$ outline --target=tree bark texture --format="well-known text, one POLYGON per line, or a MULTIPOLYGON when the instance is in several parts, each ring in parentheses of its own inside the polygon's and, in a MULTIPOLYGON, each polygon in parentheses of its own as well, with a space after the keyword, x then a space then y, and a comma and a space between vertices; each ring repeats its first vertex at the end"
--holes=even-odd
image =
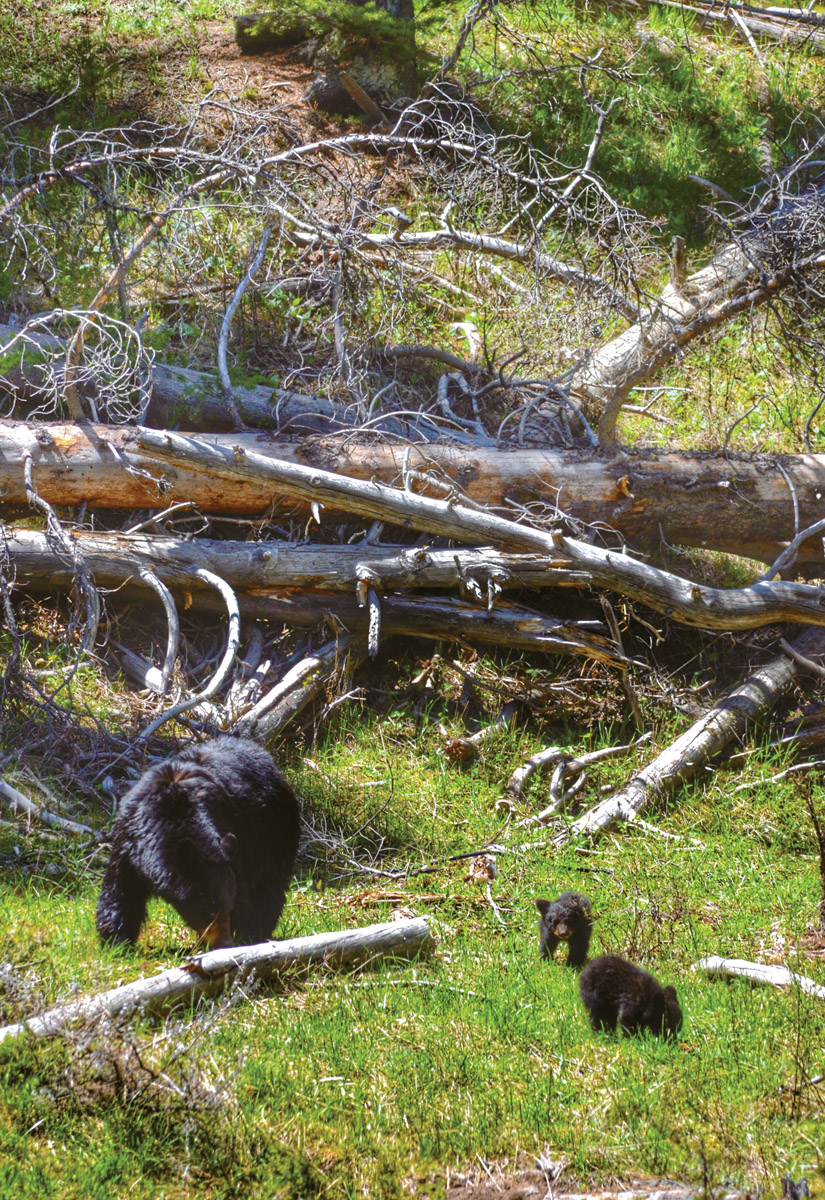
MULTIPOLYGON (((367 446, 348 439, 325 438, 292 444, 275 443, 262 434, 208 435, 211 444, 320 468, 356 479, 398 482, 407 468, 455 484, 471 501, 494 508, 545 501, 551 514, 557 510, 575 520, 616 528, 635 549, 657 556, 664 545, 708 548, 770 563, 794 536, 793 497, 779 465, 791 481, 799 507, 799 526, 803 529, 821 517, 825 487, 825 455, 727 455, 662 451, 633 451, 609 457, 575 451, 499 450, 461 446, 394 443, 367 446)), ((305 511, 303 500, 281 498, 264 478, 240 477, 229 486, 211 467, 177 463, 161 467, 149 463, 137 444, 138 431, 119 427, 0 421, 0 495, 7 503, 26 503, 22 464, 30 454, 38 493, 52 504, 134 509, 162 507, 188 499, 205 513, 261 516, 275 504, 278 511, 305 511), (124 455, 136 471, 124 471, 124 455)), ((814 537, 802 545, 795 571, 815 577, 823 573, 822 541, 814 537)))
POLYGON ((54 1037, 73 1024, 104 1015, 123 1016, 139 1008, 155 1012, 202 995, 216 996, 234 978, 266 979, 283 970, 319 963, 339 967, 372 962, 388 958, 409 959, 430 954, 436 944, 425 918, 415 918, 282 941, 272 941, 253 946, 216 950, 199 956, 194 960, 151 977, 142 978, 107 992, 55 1007, 39 1017, 0 1028, 0 1042, 22 1036, 54 1037))
MULTIPOLYGON (((356 585, 366 569, 376 588, 456 587, 472 583, 482 599, 489 584, 519 588, 589 582, 588 574, 566 570, 537 555, 506 555, 494 550, 430 551, 400 547, 348 546, 330 547, 273 543, 239 543, 199 539, 190 543, 169 537, 78 532, 71 535, 95 586, 117 588, 129 585, 131 598, 147 570, 201 609, 222 609, 220 597, 192 574, 198 565, 221 577, 235 590, 243 616, 310 628, 332 618, 337 627, 359 636, 367 633, 368 613, 356 598, 356 585)), ((624 661, 611 639, 523 606, 497 601, 494 606, 441 596, 413 597, 392 594, 380 597, 382 633, 495 645, 553 653, 574 654, 616 665, 624 661)), ((75 566, 42 533, 10 528, 3 542, 16 588, 37 591, 72 586, 75 566)), ((139 603, 154 603, 143 586, 139 603)))

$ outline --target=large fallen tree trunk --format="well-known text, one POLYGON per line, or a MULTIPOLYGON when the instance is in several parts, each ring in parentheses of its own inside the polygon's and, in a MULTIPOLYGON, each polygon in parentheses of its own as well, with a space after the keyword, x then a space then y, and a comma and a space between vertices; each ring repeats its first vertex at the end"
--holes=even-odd
MULTIPOLYGON (((821 517, 825 482, 825 455, 719 455, 660 451, 634 452, 609 458, 572 451, 508 450, 402 443, 366 445, 331 438, 299 444, 269 443, 262 435, 209 435, 210 443, 287 462, 303 462, 353 478, 397 482, 408 471, 417 473, 417 487, 438 495, 438 479, 457 486, 472 502, 504 510, 544 500, 550 512, 561 511, 575 521, 616 528, 637 550, 658 553, 664 544, 704 547, 772 563, 794 534, 794 494, 799 508, 799 528, 806 528, 821 517), (418 478, 429 471, 434 479, 430 486, 418 478)), ((247 475, 228 486, 209 463, 149 464, 137 443, 137 431, 126 428, 0 421, 0 495, 6 503, 26 503, 23 466, 30 455, 37 492, 51 504, 131 509, 158 508, 185 499, 207 513, 258 516, 270 510, 274 491, 266 478, 247 475)), ((822 541, 812 537, 799 548, 798 572, 822 574, 822 541)), ((304 500, 277 498, 282 509, 305 509, 304 500)))
MULTIPOLYGON (((748 726, 761 716, 769 712, 806 668, 787 654, 772 660, 753 673, 750 678, 732 690, 624 786, 609 796, 554 837, 554 844, 562 845, 576 838, 597 836, 621 822, 632 821, 651 804, 669 793, 676 785, 689 781, 705 768, 710 759, 735 740, 742 738, 748 726)), ((795 640, 792 649, 807 659, 825 656, 825 628, 804 630, 795 640)))
POLYGON ((104 993, 55 1007, 38 1017, 0 1028, 0 1042, 22 1036, 51 1037, 59 1035, 71 1025, 104 1015, 123 1016, 138 1009, 156 1012, 202 995, 217 996, 233 979, 266 979, 282 971, 319 963, 336 967, 367 963, 389 958, 408 959, 428 955, 434 949, 435 942, 425 918, 416 918, 280 941, 270 941, 253 946, 214 950, 199 956, 181 967, 172 968, 155 976, 142 978, 104 993))
MULTIPOLYGON (((353 593, 366 570, 380 589, 454 588, 475 580, 485 591, 491 579, 503 589, 515 589, 586 585, 590 580, 588 573, 572 570, 561 557, 536 554, 509 554, 490 548, 435 550, 399 545, 336 545, 225 541, 203 538, 188 541, 170 536, 89 532, 80 529, 72 532, 77 550, 98 586, 118 587, 142 568, 148 568, 169 587, 183 587, 193 592, 210 590, 191 576, 195 567, 205 568, 220 576, 237 591, 259 593, 266 590, 289 588, 353 593)), ((67 585, 74 580, 74 568, 46 534, 28 529, 9 528, 4 542, 18 585, 67 585)))
POLYGON ((570 382, 568 391, 588 409, 599 413, 599 443, 606 448, 616 444, 616 422, 630 391, 674 359, 688 343, 740 314, 764 303, 807 275, 814 275, 823 267, 822 220, 825 213, 825 195, 820 190, 785 199, 773 213, 760 214, 737 241, 726 244, 705 267, 684 279, 677 272, 656 301, 647 306, 635 323, 587 357, 570 382))

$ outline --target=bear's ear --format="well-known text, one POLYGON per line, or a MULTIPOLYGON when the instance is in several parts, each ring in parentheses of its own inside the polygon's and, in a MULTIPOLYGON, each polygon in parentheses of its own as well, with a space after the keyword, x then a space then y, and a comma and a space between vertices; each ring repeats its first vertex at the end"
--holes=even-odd
POLYGON ((536 899, 535 902, 537 908, 543 917, 545 915, 549 907, 551 902, 543 899, 536 899))
POLYGON ((234 855, 237 847, 237 841, 236 837, 233 833, 229 832, 221 839, 221 848, 225 856, 227 861, 230 861, 234 855))

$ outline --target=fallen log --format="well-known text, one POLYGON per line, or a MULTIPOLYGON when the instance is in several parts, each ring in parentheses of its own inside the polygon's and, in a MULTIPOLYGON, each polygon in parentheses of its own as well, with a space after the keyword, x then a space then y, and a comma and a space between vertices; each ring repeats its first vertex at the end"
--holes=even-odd
MULTIPOLYGON (((734 740, 742 738, 748 726, 772 709, 805 669, 784 653, 758 669, 744 682, 732 690, 627 783, 553 837, 553 845, 561 846, 575 839, 598 836, 621 822, 631 822, 655 801, 670 793, 677 785, 688 781, 705 768, 711 759, 734 740)), ((802 632, 793 643, 794 650, 808 658, 825 656, 825 628, 811 628, 802 632)))
POLYGON ((46 1038, 58 1036, 71 1025, 105 1015, 122 1017, 137 1010, 155 1012, 201 997, 218 995, 231 980, 266 979, 280 972, 314 964, 341 967, 374 962, 386 959, 410 959, 430 954, 436 944, 425 918, 415 918, 280 941, 271 941, 252 946, 216 950, 197 956, 183 965, 71 1003, 56 1006, 40 1016, 0 1028, 0 1042, 27 1035, 46 1038))
POLYGON ((760 964, 740 959, 732 959, 716 956, 708 956, 693 965, 692 970, 706 973, 709 978, 729 980, 736 978, 742 978, 753 984, 780 988, 795 986, 801 991, 818 999, 825 1000, 825 987, 817 984, 807 977, 783 967, 760 964))
MULTIPOLYGON (((233 426, 219 376, 214 374, 155 361, 151 369, 151 390, 143 420, 151 427, 197 429, 206 432, 229 431, 233 426)), ((243 422, 250 428, 275 431, 292 439, 353 429, 357 422, 355 410, 319 396, 265 385, 232 386, 243 422)), ((29 355, 34 350, 35 360, 0 368, 0 400, 5 410, 21 415, 42 405, 50 412, 54 411, 62 381, 66 346, 48 332, 38 330, 25 334, 29 355), (36 359, 38 349, 51 357, 51 370, 47 373, 36 359)), ((419 439, 434 436, 432 419, 401 418, 389 413, 382 419, 372 422, 371 430, 395 437, 419 439)), ((0 349, 22 334, 20 328, 0 323, 0 349)), ((94 397, 98 391, 95 378, 85 378, 80 393, 94 397)), ((465 434, 455 432, 456 440, 472 440, 465 434)))
MULTIPOLYGON (((371 445, 331 438, 298 444, 273 443, 260 434, 209 435, 209 443, 287 462, 302 462, 352 478, 395 483, 408 471, 432 475, 432 485, 416 484, 436 495, 453 485, 473 502, 505 511, 541 501, 575 521, 617 529, 635 549, 660 557, 663 544, 703 547, 772 563, 795 534, 792 489, 799 507, 799 528, 806 528, 821 517, 821 498, 825 493, 825 455, 729 455, 662 451, 634 451, 608 458, 579 451, 501 450, 433 444, 386 443, 371 445)), ((150 464, 138 446, 134 428, 2 421, 0 425, 0 496, 6 504, 25 504, 24 456, 31 455, 37 492, 51 504, 130 509, 163 508, 175 500, 191 501, 204 513, 259 516, 270 511, 305 512, 304 500, 275 498, 268 480, 259 476, 236 477, 230 487, 208 464, 150 464)), ((813 536, 800 547, 796 571, 818 577, 822 571, 822 542, 813 536)))
POLYGON ((823 263, 822 219, 825 214, 825 194, 820 190, 783 198, 774 211, 757 215, 739 238, 723 246, 708 264, 684 279, 677 272, 655 301, 644 310, 632 325, 585 357, 568 384, 569 393, 587 412, 599 414, 598 437, 604 448, 616 446, 618 416, 631 390, 655 375, 693 341, 736 316, 778 296, 784 289, 821 270, 823 263))
MULTIPOLYGON (((189 541, 165 535, 104 533, 76 530, 71 532, 78 552, 98 586, 117 587, 130 580, 138 569, 147 568, 169 587, 205 592, 207 588, 192 576, 197 567, 207 568, 237 590, 257 593, 273 589, 310 589, 332 592, 354 592, 363 570, 369 570, 378 590, 452 588, 474 581, 484 592, 492 579, 502 590, 586 585, 590 580, 588 573, 571 570, 561 557, 536 554, 508 554, 489 547, 468 549, 436 550, 398 545, 315 545, 280 542, 245 542, 200 538, 189 541)), ((73 567, 43 532, 11 527, 6 532, 5 547, 18 586, 63 586, 73 583, 73 567)))
POLYGON ((317 508, 327 505, 385 522, 399 524, 452 539, 555 554, 591 574, 594 583, 643 602, 687 624, 707 628, 747 628, 777 621, 793 620, 816 625, 825 625, 825 591, 801 584, 758 582, 746 588, 732 589, 707 588, 622 554, 605 550, 560 534, 504 519, 486 511, 371 482, 355 481, 333 473, 248 452, 238 445, 230 448, 171 433, 140 429, 136 431, 137 445, 161 460, 177 464, 194 464, 235 486, 245 479, 265 480, 273 492, 301 498, 317 508))

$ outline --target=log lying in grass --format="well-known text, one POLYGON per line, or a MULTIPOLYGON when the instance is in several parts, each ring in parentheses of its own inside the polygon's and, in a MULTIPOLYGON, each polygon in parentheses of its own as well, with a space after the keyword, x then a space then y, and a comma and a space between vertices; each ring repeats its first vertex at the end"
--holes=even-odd
POLYGON ((430 954, 436 944, 425 918, 414 918, 343 931, 337 931, 281 941, 272 941, 253 946, 216 950, 202 955, 180 967, 172 968, 152 977, 145 977, 106 992, 53 1008, 41 1016, 0 1029, 0 1042, 28 1034, 37 1037, 56 1037, 69 1025, 103 1015, 122 1016, 137 1009, 154 1012, 205 995, 214 996, 234 979, 266 979, 284 970, 318 963, 339 967, 391 958, 409 959, 430 954))
MULTIPOLYGON (((704 715, 625 785, 610 795, 554 837, 554 845, 563 845, 572 839, 584 836, 596 837, 618 823, 632 821, 654 801, 670 793, 674 787, 695 777, 715 755, 736 739, 741 739, 746 729, 753 721, 769 712, 805 669, 785 654, 768 662, 720 700, 704 715)), ((808 628, 796 638, 793 647, 801 656, 815 659, 825 654, 825 628, 808 628)))
POLYGON ((729 959, 717 956, 709 956, 694 964, 692 970, 705 973, 712 979, 730 980, 736 978, 742 978, 753 984, 782 988, 792 986, 798 987, 801 991, 816 998, 825 1000, 825 987, 817 984, 807 977, 783 967, 760 964, 740 959, 729 959))

